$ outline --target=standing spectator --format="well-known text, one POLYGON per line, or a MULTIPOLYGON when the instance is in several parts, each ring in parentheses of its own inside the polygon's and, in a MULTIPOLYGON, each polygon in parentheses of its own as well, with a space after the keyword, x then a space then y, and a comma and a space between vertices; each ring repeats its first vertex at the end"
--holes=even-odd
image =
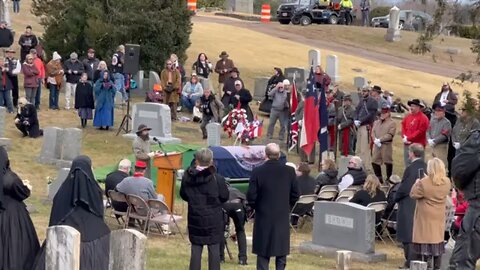
POLYGON ((381 164, 385 164, 386 170, 386 179, 389 179, 393 172, 393 140, 396 133, 396 125, 395 121, 391 118, 390 107, 386 104, 384 104, 379 119, 374 122, 372 130, 372 140, 374 144, 372 156, 372 164, 373 170, 376 176, 377 176, 381 183, 383 183, 382 172, 381 164))
POLYGON ((18 41, 19 46, 20 45, 21 51, 21 55, 20 59, 22 63, 23 61, 24 63, 26 55, 29 54, 31 49, 35 49, 38 44, 38 40, 36 36, 32 33, 32 27, 28 24, 25 30, 25 33, 21 35, 18 41))
POLYGON ((182 98, 181 98, 183 106, 187 107, 188 110, 191 114, 193 111, 193 107, 195 106, 196 102, 203 94, 203 90, 202 84, 198 81, 198 77, 196 74, 192 74, 190 81, 185 84, 182 91, 182 98))
POLYGON ((337 84, 336 83, 333 87, 333 95, 336 100, 340 101, 340 102, 344 100, 345 93, 344 92, 340 90, 340 86, 337 84))
POLYGON ((222 51, 220 55, 219 56, 220 60, 216 62, 215 68, 215 72, 219 74, 218 83, 219 81, 217 93, 221 93, 224 88, 224 82, 228 75, 235 66, 233 61, 230 59, 228 54, 226 51, 222 51))
POLYGON ((423 160, 424 152, 424 148, 421 144, 413 143, 408 146, 410 163, 405 169, 402 180, 395 195, 395 202, 398 203, 397 224, 397 232, 396 237, 398 242, 402 243, 404 252, 405 262, 401 267, 404 269, 409 269, 411 261, 416 259, 412 244, 414 240, 412 236, 414 223, 414 217, 416 206, 416 201, 410 197, 410 192, 417 179, 423 178, 426 167, 425 163, 423 160))
POLYGON ((20 11, 20 0, 12 0, 13 4, 13 12, 18 14, 20 11))
POLYGON ((377 101, 378 105, 378 114, 380 114, 381 109, 389 104, 388 103, 383 97, 382 94, 383 92, 380 86, 374 85, 376 86, 373 86, 371 93, 370 91, 370 96, 377 101))
POLYGON ((172 121, 177 121, 177 105, 179 101, 179 93, 181 93, 181 75, 179 71, 173 66, 173 62, 171 60, 167 60, 164 68, 161 73, 160 80, 161 78, 161 85, 163 90, 165 94, 164 102, 170 107, 171 113, 171 117, 172 121))
POLYGON ((114 97, 115 91, 113 82, 108 71, 104 71, 102 75, 103 79, 99 79, 94 85, 95 97, 95 112, 93 124, 95 127, 99 127, 100 130, 109 130, 109 127, 113 126, 114 122, 114 97))
MULTIPOLYGON (((299 128, 298 134, 301 134, 301 130, 303 127, 304 107, 305 91, 302 91, 302 98, 298 104, 297 108, 295 112, 295 120, 298 122, 299 128)), ((301 162, 306 162, 309 164, 313 164, 315 163, 316 155, 316 148, 314 144, 311 152, 309 156, 307 156, 305 152, 301 147, 297 147, 301 162)))
POLYGON ((347 188, 351 186, 362 186, 365 182, 367 175, 364 169, 363 168, 363 163, 360 157, 356 156, 352 156, 347 166, 347 172, 339 178, 340 180, 338 184, 338 188, 340 192, 347 188))
POLYGON ((255 211, 255 221, 253 231, 253 253, 257 255, 257 270, 267 270, 269 266, 270 257, 276 256, 276 269, 279 270, 285 269, 287 256, 290 250, 290 234, 289 219, 291 207, 295 204, 299 197, 299 193, 296 178, 296 174, 294 169, 283 164, 279 161, 280 155, 280 148, 277 144, 271 143, 266 145, 265 152, 267 160, 266 163, 254 169, 250 177, 247 198, 248 203, 255 211))
MULTIPOLYGON (((246 196, 241 192, 237 189, 227 184, 228 185, 229 197, 228 201, 223 204, 223 208, 225 212, 227 219, 232 219, 234 223, 236 236, 238 247, 239 252, 238 256, 239 260, 238 265, 247 265, 247 244, 245 230, 244 226, 247 219, 246 210, 246 196)), ((225 260, 224 250, 225 248, 225 241, 221 241, 220 246, 220 258, 223 263, 225 260)), ((227 225, 229 222, 227 220, 227 225)))
POLYGON ((439 102, 433 104, 434 116, 430 120, 429 129, 428 127, 427 133, 428 151, 427 149, 426 159, 431 159, 429 158, 435 157, 439 158, 447 166, 448 144, 452 129, 450 121, 445 117, 445 107, 439 102))
POLYGON ((369 17, 370 9, 370 4, 371 6, 370 0, 361 0, 360 5, 361 12, 362 16, 362 22, 363 26, 368 27, 370 23, 369 17))
POLYGON ((208 246, 208 261, 209 269, 214 270, 220 270, 220 244, 224 239, 224 229, 222 204, 226 202, 229 198, 229 192, 226 185, 224 177, 217 173, 213 163, 213 154, 210 149, 204 148, 197 151, 195 155, 195 165, 189 168, 183 177, 180 190, 180 195, 184 201, 188 202, 188 225, 189 237, 191 244, 190 270, 201 270, 201 256, 204 245, 208 246))
POLYGON ((94 78, 94 74, 95 72, 98 68, 99 63, 99 59, 95 57, 95 51, 93 48, 89 48, 87 52, 87 57, 83 60, 84 70, 87 74, 88 75, 88 79, 92 84, 95 83, 94 78))
POLYGON ((224 108, 223 104, 216 96, 212 94, 210 89, 205 89, 201 98, 200 99, 201 104, 200 106, 200 110, 202 113, 202 119, 200 127, 203 135, 203 139, 207 139, 207 134, 206 125, 211 122, 215 122, 220 123, 223 116, 224 108))
POLYGON ((444 82, 442 86, 441 91, 436 95, 434 99, 434 103, 440 103, 442 107, 445 107, 446 112, 450 113, 454 113, 455 111, 455 107, 458 101, 457 94, 453 92, 453 91, 450 86, 447 82, 444 82))
MULTIPOLYGON (((386 197, 384 192, 380 188, 380 182, 378 178, 374 175, 368 175, 366 179, 362 189, 356 192, 354 196, 350 200, 350 202, 358 204, 364 206, 368 206, 370 203, 386 201, 386 197)), ((377 212, 376 217, 375 224, 379 223, 381 219, 381 212, 377 212)))
MULTIPOLYGON (((108 198, 110 189, 115 191, 117 185, 124 179, 129 176, 131 168, 131 161, 127 159, 124 159, 119 162, 117 170, 108 174, 105 179, 105 194, 108 198)), ((127 203, 123 202, 112 201, 112 206, 114 210, 122 212, 127 212, 128 207, 127 203)))
POLYGON ((289 114, 288 95, 287 91, 285 91, 283 81, 277 84, 273 89, 271 89, 268 95, 272 100, 272 105, 270 113, 268 130, 267 133, 267 139, 271 140, 273 137, 274 128, 278 119, 280 123, 279 140, 284 142, 286 128, 288 121, 289 114))
POLYGON ((16 126, 22 133, 24 137, 36 138, 43 135, 43 131, 39 127, 39 123, 36 110, 34 105, 30 103, 26 99, 22 97, 23 98, 19 98, 19 105, 17 109, 17 115, 14 121, 16 126))
POLYGON ((11 92, 12 92, 12 82, 11 82, 9 74, 11 74, 8 63, 2 58, 0 58, 1 79, 0 88, 0 106, 6 107, 9 113, 13 113, 14 112, 13 108, 11 92))
POLYGON ((322 160, 321 167, 322 171, 317 175, 316 182, 317 188, 315 194, 319 192, 323 186, 328 185, 337 185, 339 181, 337 180, 338 172, 337 167, 335 162, 331 159, 326 158, 322 160))
POLYGON ((88 77, 87 73, 83 73, 78 84, 76 85, 75 96, 75 108, 78 112, 78 116, 79 116, 81 120, 81 124, 82 128, 85 128, 88 120, 91 120, 93 117, 94 102, 93 91, 93 87, 90 81, 88 81, 88 77))
POLYGON ((12 84, 12 96, 13 106, 17 108, 18 102, 19 87, 18 82, 18 75, 21 71, 21 67, 23 62, 21 62, 14 57, 15 51, 14 49, 10 48, 6 50, 6 62, 10 71, 8 75, 12 84))
POLYGON ((417 179, 410 192, 410 196, 417 201, 415 211, 413 230, 413 248, 415 253, 424 261, 428 262, 430 269, 441 269, 441 257, 445 250, 444 238, 445 226, 445 220, 446 198, 450 191, 451 187, 450 179, 446 175, 445 165, 439 158, 434 158, 428 161, 427 171, 427 175, 422 177, 421 179, 417 179), (430 264, 433 258, 433 265, 430 264))
POLYGON ((225 79, 223 87, 223 95, 221 99, 223 104, 225 108, 228 108, 228 105, 233 92, 235 92, 235 82, 239 80, 240 81, 241 81, 243 86, 243 80, 239 77, 240 75, 239 70, 235 67, 231 69, 230 73, 230 77, 226 78, 225 79))
POLYGON ((152 159, 156 156, 156 153, 150 150, 150 141, 149 132, 151 129, 144 124, 140 124, 137 129, 136 134, 137 135, 133 141, 132 147, 136 160, 139 161, 145 162, 147 166, 146 168, 145 177, 151 178, 151 163, 152 159))
POLYGON ((49 109, 55 110, 59 110, 59 106, 58 102, 59 94, 63 84, 63 80, 64 72, 63 67, 61 63, 61 56, 56 52, 54 52, 52 58, 49 62, 46 67, 47 80, 49 87, 50 91, 49 100, 49 109))
POLYGON ((341 155, 345 156, 354 155, 353 143, 355 132, 354 122, 355 116, 355 109, 352 104, 352 99, 350 95, 345 95, 343 98, 343 105, 338 111, 336 119, 338 125, 337 128, 339 135, 339 142, 340 142, 339 146, 341 155))
POLYGON ((362 159, 366 167, 366 170, 369 171, 369 167, 371 164, 370 145, 369 135, 374 121, 376 117, 378 108, 378 102, 374 98, 370 96, 368 88, 362 88, 362 98, 356 108, 356 115, 354 123, 357 128, 356 150, 356 154, 362 159))
POLYGON ((125 87, 124 65, 125 57, 125 47, 124 45, 120 45, 117 47, 117 51, 113 54, 112 59, 111 66, 110 70, 111 70, 115 88, 116 91, 121 93, 122 95, 122 101, 125 102, 129 99, 128 98, 125 87))
POLYGON ((193 64, 192 69, 192 73, 198 74, 197 75, 199 79, 199 80, 202 85, 203 89, 211 89, 211 86, 209 80, 209 76, 213 71, 213 67, 212 63, 208 60, 208 58, 205 53, 200 53, 198 56, 197 61, 193 64))
POLYGON ((24 80, 25 94, 26 98, 29 103, 35 103, 35 99, 36 93, 38 87, 38 83, 37 76, 41 73, 38 69, 34 64, 34 57, 31 53, 26 56, 26 61, 22 66, 22 72, 24 75, 24 80))
POLYGON ((103 71, 108 70, 108 69, 107 65, 105 61, 100 61, 97 68, 94 72, 93 83, 94 83, 101 78, 101 75, 103 71))
POLYGON ((335 129, 336 110, 337 106, 336 104, 338 101, 334 99, 333 91, 333 87, 331 87, 325 91, 326 93, 326 102, 328 118, 327 131, 328 129, 328 151, 333 152, 335 147, 336 130, 335 129))
POLYGON ((7 22, 3 20, 4 21, 0 21, 0 48, 6 48, 10 47, 13 43, 14 41, 14 37, 12 31, 8 28, 7 27, 7 22))
POLYGON ((452 139, 454 148, 457 150, 462 146, 467 139, 470 134, 472 130, 480 129, 480 123, 478 119, 474 115, 474 110, 465 106, 461 110, 460 116, 452 130, 452 139))
POLYGON ((177 108, 176 107, 177 112, 180 112, 182 110, 182 106, 181 93, 182 86, 184 86, 186 82, 186 73, 185 69, 181 63, 180 63, 177 55, 176 54, 172 54, 170 55, 170 59, 172 62, 172 67, 179 72, 180 76, 181 85, 180 86, 180 92, 177 93, 179 97, 179 102, 177 108))
POLYGON ((324 71, 320 65, 319 65, 315 67, 315 79, 316 87, 321 89, 328 90, 331 82, 331 80, 330 76, 326 73, 324 71))
POLYGON ((240 102, 240 107, 241 109, 245 109, 248 121, 253 121, 253 113, 249 105, 253 98, 252 97, 250 91, 244 88, 242 83, 239 79, 235 83, 235 90, 236 91, 232 92, 232 95, 230 99, 229 106, 233 108, 236 108, 240 102))
POLYGON ((456 239, 455 246, 450 259, 450 265, 448 269, 452 270, 457 269, 475 269, 477 261, 480 257, 480 249, 477 247, 480 242, 480 236, 479 232, 480 224, 480 162, 479 158, 480 154, 480 130, 477 129, 470 132, 471 133, 456 152, 456 155, 452 162, 452 179, 456 187, 464 194, 464 198, 468 201, 468 208, 462 221, 458 237, 456 239))
POLYGON ((65 95, 66 105, 65 109, 70 111, 70 99, 75 97, 75 92, 76 86, 80 79, 81 75, 84 71, 84 65, 78 59, 78 54, 74 52, 70 54, 70 59, 64 62, 64 68, 66 75, 66 82, 65 95))
POLYGON ((402 121, 402 135, 404 147, 404 164, 406 167, 410 164, 409 151, 410 153, 409 146, 414 143, 420 143, 424 148, 427 142, 426 133, 428 129, 429 125, 429 120, 421 110, 424 106, 422 102, 418 99, 414 99, 407 102, 410 107, 410 112, 402 121))
POLYGON ((275 67, 274 70, 274 75, 268 80, 267 85, 266 94, 267 96, 270 91, 270 90, 277 86, 277 85, 285 80, 285 78, 281 69, 277 67, 275 67))
POLYGON ((351 0, 341 0, 340 5, 342 10, 344 14, 344 17, 345 25, 350 25, 351 23, 351 13, 353 6, 353 4, 351 0))
POLYGON ((35 94, 35 100, 34 104, 37 110, 40 110, 41 96, 41 92, 43 81, 44 83, 46 73, 45 68, 43 61, 38 55, 36 49, 31 49, 29 54, 32 54, 34 58, 34 64, 39 71, 39 73, 37 76, 38 85, 37 90, 35 94))

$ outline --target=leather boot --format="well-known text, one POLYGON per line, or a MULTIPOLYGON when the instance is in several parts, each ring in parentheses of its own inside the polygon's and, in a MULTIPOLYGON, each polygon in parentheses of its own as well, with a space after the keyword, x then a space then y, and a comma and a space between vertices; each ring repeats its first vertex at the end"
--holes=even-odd
POLYGON ((393 172, 393 164, 387 163, 385 163, 386 169, 386 180, 388 181, 390 178, 393 172))
POLYGON ((373 163, 372 162, 372 166, 374 173, 377 177, 381 183, 383 183, 382 174, 381 166, 377 164, 373 163))

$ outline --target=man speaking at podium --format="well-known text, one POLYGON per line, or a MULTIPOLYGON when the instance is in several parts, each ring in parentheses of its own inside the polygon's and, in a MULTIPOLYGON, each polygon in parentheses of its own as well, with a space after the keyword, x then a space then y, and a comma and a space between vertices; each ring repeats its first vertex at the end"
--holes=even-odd
POLYGON ((144 176, 149 179, 151 179, 151 160, 155 157, 159 155, 159 154, 150 150, 150 142, 149 131, 152 129, 141 123, 138 127, 136 134, 138 136, 134 140, 132 146, 136 161, 141 161, 145 162, 147 166, 144 176))

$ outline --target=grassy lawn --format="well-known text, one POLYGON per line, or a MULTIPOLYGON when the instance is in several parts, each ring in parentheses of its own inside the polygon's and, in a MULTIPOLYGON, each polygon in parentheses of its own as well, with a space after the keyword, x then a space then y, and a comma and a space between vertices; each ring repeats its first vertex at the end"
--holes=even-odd
MULTIPOLYGON (((253 89, 253 77, 270 75, 274 66, 303 66, 307 61, 307 52, 310 48, 294 42, 256 33, 249 30, 215 24, 195 24, 191 38, 192 46, 188 51, 189 59, 186 64, 188 68, 200 52, 206 52, 213 61, 221 50, 227 50, 241 71, 241 76, 246 82, 249 89, 253 89)), ((42 203, 46 197, 47 177, 56 177, 56 168, 36 163, 41 148, 42 139, 21 138, 21 134, 16 129, 13 122, 13 116, 8 115, 6 125, 6 137, 11 138, 14 145, 9 153, 13 170, 19 174, 22 179, 29 179, 33 186, 33 193, 26 203, 34 205, 38 211, 31 215, 40 238, 43 241, 50 214, 50 206, 42 203)), ((360 75, 351 70, 357 68, 366 69, 364 75, 386 88, 405 98, 420 97, 430 100, 446 78, 397 68, 338 53, 341 62, 340 70, 345 89, 352 89, 353 77, 360 75)), ((83 133, 82 152, 92 158, 94 167, 109 165, 131 153, 131 142, 124 140, 121 136, 116 137, 114 131, 99 131, 91 127, 91 121, 83 133)), ((184 241, 177 235, 167 238, 151 235, 148 241, 148 269, 157 269, 160 264, 165 269, 186 269, 189 262, 189 248, 188 241, 184 241)), ((296 234, 292 234, 292 253, 289 257, 288 268, 315 269, 335 269, 335 261, 317 256, 299 254, 296 248, 302 241, 311 240, 311 225, 307 224, 306 228, 296 234)), ((73 111, 49 111, 45 109, 48 102, 48 91, 43 89, 42 109, 39 113, 41 127, 53 126, 64 127, 80 127, 80 121, 73 111)), ((388 254, 388 262, 370 265, 355 263, 352 269, 393 269, 402 262, 402 252, 394 246, 378 243, 377 249, 388 254)), ((204 145, 198 125, 191 123, 175 123, 172 128, 173 134, 188 143, 204 145)), ((40 32, 37 18, 27 12, 20 15, 11 15, 17 33, 21 33, 27 24, 33 24, 36 33, 40 32)), ((395 139, 395 172, 400 174, 403 170, 402 165, 402 150, 401 140, 398 135, 395 139)), ((238 269, 236 262, 236 246, 230 243, 235 259, 226 263, 223 269, 238 269)), ((124 112, 117 108, 115 116, 115 128, 119 125, 124 112)), ((29 9, 30 0, 21 1, 22 13, 29 9)), ((251 265, 241 269, 254 269, 255 258, 251 255, 249 261, 251 265)), ((294 162, 299 160, 296 154, 290 152, 288 159, 294 162)), ((107 221, 114 230, 117 225, 108 217, 107 221)), ((176 210, 184 209, 182 202, 177 201, 176 210)), ((63 92, 60 96, 60 106, 65 105, 63 92)), ((229 145, 234 141, 224 138, 224 145, 229 145)), ((251 236, 252 225, 247 226, 247 235, 251 236)), ((185 219, 181 223, 182 231, 186 229, 185 219)), ((259 105, 253 104, 253 110, 257 110, 259 105)), ((325 55, 333 52, 323 51, 325 55)), ((265 118, 265 126, 269 118, 265 118)))

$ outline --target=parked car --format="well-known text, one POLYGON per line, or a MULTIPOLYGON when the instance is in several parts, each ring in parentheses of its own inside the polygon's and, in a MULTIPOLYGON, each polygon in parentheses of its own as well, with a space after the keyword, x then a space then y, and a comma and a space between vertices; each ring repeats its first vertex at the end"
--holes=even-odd
MULTIPOLYGON (((300 24, 304 26, 313 23, 320 23, 337 24, 343 22, 344 14, 344 10, 340 10, 339 0, 330 1, 306 0, 286 0, 290 2, 280 5, 277 11, 277 18, 281 24, 287 24, 291 22, 296 25, 300 24)), ((351 14, 351 22, 355 17, 353 11, 351 14)))
POLYGON ((313 4, 318 1, 312 0, 284 0, 282 4, 278 7, 277 12, 277 17, 278 21, 282 24, 289 24, 294 13, 296 9, 303 8, 301 7, 309 6, 313 4))
MULTIPOLYGON (((407 12, 412 12, 412 25, 415 30, 419 30, 421 25, 425 25, 433 22, 432 16, 426 13, 421 11, 411 10, 401 10, 399 13, 399 28, 402 29, 404 28, 404 25, 407 20, 407 12)), ((386 16, 376 17, 372 18, 371 23, 371 27, 379 27, 388 28, 389 22, 389 14, 385 15, 386 16)))

